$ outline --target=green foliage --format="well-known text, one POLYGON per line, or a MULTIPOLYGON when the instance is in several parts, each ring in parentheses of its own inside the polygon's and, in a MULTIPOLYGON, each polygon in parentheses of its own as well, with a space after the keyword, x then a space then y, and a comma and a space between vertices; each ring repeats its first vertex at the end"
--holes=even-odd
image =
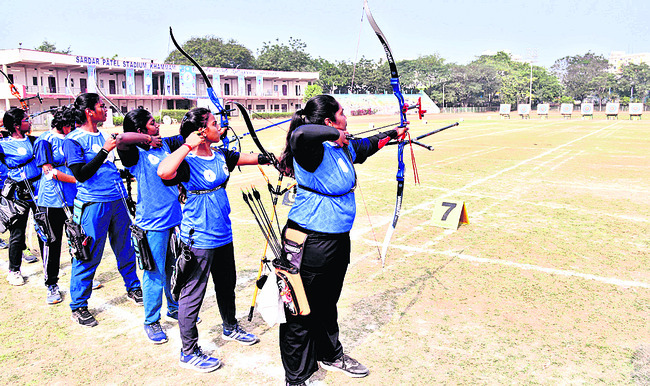
POLYGON ((256 112, 252 114, 253 119, 254 118, 266 119, 281 118, 289 118, 293 116, 293 112, 256 112))
MULTIPOLYGON (((225 68, 239 68, 246 69, 255 68, 255 60, 251 51, 242 45, 231 39, 226 42, 220 38, 212 36, 199 37, 201 38, 194 37, 182 44, 182 48, 195 60, 202 66, 225 68)), ((189 65, 192 63, 176 49, 169 54, 164 63, 184 65, 189 65)))
POLYGON ((279 38, 274 45, 269 42, 264 42, 263 46, 260 50, 257 59, 257 68, 265 70, 288 71, 314 71, 315 67, 311 56, 305 52, 306 44, 299 39, 294 39, 290 36, 288 45, 279 42, 279 38))
POLYGON ((607 74, 607 70, 609 65, 607 60, 603 56, 588 52, 584 55, 568 56, 557 60, 553 65, 551 69, 560 80, 565 89, 567 94, 578 100, 582 100, 589 96, 601 94, 607 84, 608 79, 607 74))
POLYGON ((169 110, 165 109, 160 111, 160 116, 162 117, 166 116, 166 115, 171 117, 169 118, 175 119, 180 122, 185 114, 190 110, 169 110))
POLYGON ((573 98, 569 96, 561 96, 559 99, 559 103, 574 103, 574 98, 573 98))
POLYGON ((117 116, 113 116, 113 124, 116 126, 120 126, 123 124, 124 118, 123 116, 115 115, 117 116))
POLYGON ((306 102, 313 97, 317 95, 323 94, 323 90, 321 86, 317 84, 313 84, 315 85, 310 85, 306 88, 304 97, 303 98, 303 102, 306 102))
POLYGON ((65 50, 57 50, 55 43, 51 43, 46 40, 45 40, 41 43, 42 44, 34 49, 38 51, 49 52, 67 54, 71 54, 71 50, 70 46, 65 50))

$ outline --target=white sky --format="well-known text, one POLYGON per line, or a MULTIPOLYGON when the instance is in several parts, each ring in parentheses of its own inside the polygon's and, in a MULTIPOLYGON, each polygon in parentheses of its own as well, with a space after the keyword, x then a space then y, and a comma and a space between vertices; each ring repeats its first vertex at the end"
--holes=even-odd
MULTIPOLYGON (((380 44, 366 20, 360 24, 363 0, 275 0, 223 1, 219 0, 171 1, 167 0, 61 1, 27 0, 3 4, 3 20, 0 24, 0 49, 21 47, 33 49, 46 39, 61 49, 71 47, 73 54, 100 57, 143 57, 162 62, 173 47, 168 34, 169 25, 173 27, 176 38, 182 42, 193 36, 212 35, 226 39, 234 39, 256 53, 265 41, 288 43, 289 37, 298 38, 307 44, 306 51, 315 58, 322 57, 330 61, 343 60, 353 61, 362 56, 373 59, 385 58, 380 44), (357 55, 357 41, 360 35, 360 44, 357 55)), ((449 62, 465 64, 481 54, 504 50, 525 58, 533 51, 537 55, 536 64, 549 67, 556 60, 565 56, 583 54, 589 51, 609 57, 610 51, 624 51, 628 53, 650 52, 650 0, 603 1, 545 0, 527 3, 513 0, 467 0, 463 1, 421 0, 402 1, 390 0, 368 0, 375 19, 387 38, 397 61, 437 53, 449 62)))

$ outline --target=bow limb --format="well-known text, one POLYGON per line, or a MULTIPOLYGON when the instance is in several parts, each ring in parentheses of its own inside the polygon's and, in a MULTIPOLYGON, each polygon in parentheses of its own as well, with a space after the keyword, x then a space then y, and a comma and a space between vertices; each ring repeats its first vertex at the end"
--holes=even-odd
POLYGON ((187 54, 177 42, 170 26, 170 36, 173 43, 180 53, 188 59, 199 71, 206 84, 207 88, 207 92, 209 97, 211 101, 220 113, 221 123, 221 127, 230 128, 228 120, 226 111, 219 101, 219 99, 215 93, 209 78, 201 66, 188 54, 187 54))
MULTIPOLYGON (((400 120, 399 128, 406 127, 409 123, 406 118, 407 107, 405 109, 405 102, 402 93, 396 64, 394 60, 392 52, 386 38, 374 19, 369 8, 367 0, 364 0, 364 9, 368 20, 383 47, 386 54, 391 74, 390 82, 394 93, 398 101, 399 106, 400 120)), ((398 140, 398 170, 396 175, 397 187, 396 201, 392 223, 388 229, 382 247, 381 258, 383 267, 385 261, 386 253, 397 224, 401 210, 403 198, 404 184, 404 171, 403 152, 405 144, 403 135, 398 140)))
POLYGON ((248 130, 249 134, 253 140, 255 144, 262 154, 270 160, 272 164, 280 173, 282 175, 278 160, 274 155, 266 150, 263 146, 258 137, 246 108, 240 103, 236 101, 231 102, 237 107, 241 114, 244 120, 248 130))

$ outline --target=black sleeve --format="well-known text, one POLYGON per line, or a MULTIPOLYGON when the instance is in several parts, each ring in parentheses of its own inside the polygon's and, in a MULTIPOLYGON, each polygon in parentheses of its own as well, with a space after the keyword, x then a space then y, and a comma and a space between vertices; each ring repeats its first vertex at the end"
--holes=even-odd
POLYGON ((108 155, 108 151, 102 148, 97 154, 90 162, 86 163, 78 163, 70 165, 69 166, 74 176, 79 182, 83 182, 87 180, 93 176, 106 159, 108 155))
POLYGON ((130 145, 127 150, 122 150, 116 147, 121 162, 124 167, 128 167, 133 166, 137 164, 139 159, 139 152, 136 145, 130 145))
POLYGON ((392 139, 397 138, 397 130, 392 130, 387 132, 379 133, 368 138, 350 140, 350 144, 354 149, 356 155, 354 163, 363 163, 366 159, 374 154, 392 139))
POLYGON ((176 176, 172 179, 166 180, 162 179, 164 185, 168 186, 172 186, 177 185, 182 182, 186 182, 189 181, 190 175, 190 170, 189 165, 184 159, 179 166, 176 172, 176 176))
POLYGON ((171 154, 181 146, 183 145, 184 141, 183 137, 180 134, 175 136, 162 138, 163 143, 165 143, 168 145, 170 153, 171 154))
POLYGON ((235 168, 240 157, 240 153, 238 152, 232 151, 228 149, 220 149, 218 150, 222 151, 226 160, 226 163, 229 171, 232 172, 235 168))
POLYGON ((308 124, 301 126, 292 133, 290 140, 290 144, 291 150, 294 156, 294 160, 299 163, 301 167, 310 172, 314 172, 318 167, 322 161, 324 153, 323 142, 328 141, 334 141, 338 139, 340 135, 337 129, 329 126, 308 124))

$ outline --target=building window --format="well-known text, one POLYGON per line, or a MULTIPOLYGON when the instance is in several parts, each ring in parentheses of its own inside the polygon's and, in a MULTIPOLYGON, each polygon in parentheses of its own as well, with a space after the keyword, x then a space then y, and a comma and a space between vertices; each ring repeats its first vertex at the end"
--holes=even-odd
POLYGON ((301 89, 300 85, 296 85, 295 88, 295 95, 298 96, 302 95, 301 93, 301 89))
POLYGON ((295 109, 296 111, 300 109, 301 109, 301 104, 295 104, 295 109))
POLYGON ((104 88, 104 80, 100 80, 100 88, 104 88))
POLYGON ((34 86, 38 86, 38 79, 37 77, 33 77, 33 84, 34 86))
POLYGON ((8 75, 11 83, 15 82, 14 81, 14 77, 13 74, 10 74, 8 75))
POLYGON ((264 112, 265 110, 265 105, 257 105, 255 106, 256 110, 256 111, 260 112, 264 112))
POLYGON ((224 95, 230 95, 230 85, 229 83, 225 83, 224 86, 224 95))

